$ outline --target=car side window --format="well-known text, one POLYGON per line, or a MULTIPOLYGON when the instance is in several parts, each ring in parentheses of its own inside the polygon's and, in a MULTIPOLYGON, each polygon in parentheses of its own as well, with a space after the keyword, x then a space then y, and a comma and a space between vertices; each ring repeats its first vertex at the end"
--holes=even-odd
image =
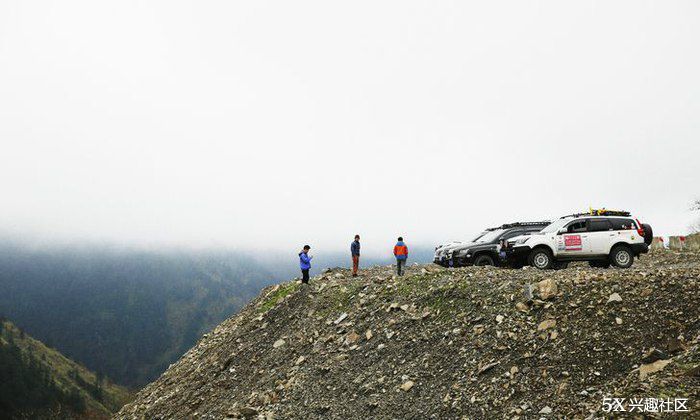
POLYGON ((583 220, 578 220, 570 223, 567 227, 567 232, 569 233, 584 232, 586 231, 586 221, 585 219, 583 220))
POLYGON ((613 227, 608 219, 589 219, 589 227, 588 232, 595 232, 608 231, 613 229, 613 227))
POLYGON ((612 225, 613 230, 627 230, 636 229, 636 225, 634 221, 632 219, 618 218, 611 218, 610 221, 612 225))
POLYGON ((511 238, 522 235, 525 232, 521 230, 516 230, 504 234, 500 239, 503 240, 511 239, 511 238))

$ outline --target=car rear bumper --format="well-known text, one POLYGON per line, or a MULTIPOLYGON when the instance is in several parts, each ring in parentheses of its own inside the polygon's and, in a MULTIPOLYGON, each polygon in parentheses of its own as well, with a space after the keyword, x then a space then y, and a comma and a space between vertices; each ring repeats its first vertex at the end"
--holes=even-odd
POLYGON ((645 243, 634 243, 636 244, 631 244, 631 247, 633 252, 635 256, 637 256, 641 254, 646 253, 649 251, 649 246, 645 243))

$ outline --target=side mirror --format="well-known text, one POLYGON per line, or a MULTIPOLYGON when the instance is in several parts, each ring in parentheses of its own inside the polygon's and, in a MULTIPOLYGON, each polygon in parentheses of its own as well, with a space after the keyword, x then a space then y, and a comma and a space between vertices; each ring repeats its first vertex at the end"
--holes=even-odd
POLYGON ((567 229, 565 228, 561 228, 560 230, 559 228, 558 235, 559 235, 567 233, 567 229))

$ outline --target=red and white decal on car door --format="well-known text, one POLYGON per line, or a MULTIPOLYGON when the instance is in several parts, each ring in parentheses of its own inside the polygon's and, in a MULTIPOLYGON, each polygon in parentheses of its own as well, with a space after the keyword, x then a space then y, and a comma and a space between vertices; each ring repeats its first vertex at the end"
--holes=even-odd
POLYGON ((582 251, 582 242, 581 235, 564 235, 565 250, 570 251, 582 251))
POLYGON ((559 239, 558 248, 561 251, 582 251, 583 247, 582 246, 582 240, 581 235, 562 235, 561 239, 559 239))

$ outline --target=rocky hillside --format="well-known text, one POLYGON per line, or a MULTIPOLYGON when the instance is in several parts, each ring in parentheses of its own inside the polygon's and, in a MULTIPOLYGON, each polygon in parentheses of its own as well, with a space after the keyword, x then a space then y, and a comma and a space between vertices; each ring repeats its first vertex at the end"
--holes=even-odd
POLYGON ((28 335, 6 320, 0 320, 0 418, 101 419, 108 418, 133 396, 126 389, 98 376, 81 365, 69 359, 60 353, 28 335))
POLYGON ((394 278, 390 267, 373 267, 354 280, 346 270, 334 269, 314 278, 308 288, 292 282, 268 288, 239 314, 219 325, 119 412, 118 418, 350 418, 547 418, 603 416, 603 398, 688 398, 687 409, 700 414, 700 254, 663 252, 641 259, 629 270, 595 269, 580 264, 561 271, 514 270, 474 267, 447 270, 436 266, 411 266, 406 277, 394 278))

